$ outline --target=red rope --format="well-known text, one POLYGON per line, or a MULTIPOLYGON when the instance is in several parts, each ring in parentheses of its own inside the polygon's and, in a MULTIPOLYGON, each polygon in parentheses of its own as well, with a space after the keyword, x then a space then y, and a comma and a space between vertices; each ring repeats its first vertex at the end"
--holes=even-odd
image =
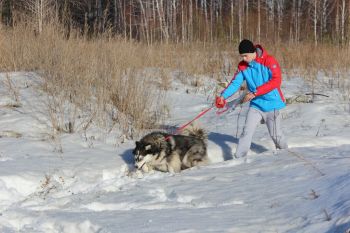
MULTIPOLYGON (((177 129, 173 135, 179 134, 181 131, 189 125, 196 120, 201 117, 213 108, 215 106, 211 106, 211 107, 203 111, 194 118, 194 119, 183 125, 179 128, 177 129)), ((168 135, 165 139, 166 140, 168 140, 171 136, 172 135, 168 135)))
POLYGON ((218 115, 220 115, 224 113, 230 109, 228 106, 224 106, 226 107, 222 110, 219 110, 215 113, 218 115))
MULTIPOLYGON (((179 134, 182 130, 199 118, 201 117, 213 108, 215 106, 211 106, 211 107, 203 111, 194 118, 194 119, 183 125, 174 132, 176 133, 167 136, 165 139, 166 140, 167 140, 173 135, 179 134)), ((222 114, 230 109, 230 107, 226 106, 226 108, 220 111, 219 110, 215 113, 218 115, 220 115, 222 114)), ((240 102, 239 102, 233 107, 235 108, 240 104, 242 103, 240 102)))

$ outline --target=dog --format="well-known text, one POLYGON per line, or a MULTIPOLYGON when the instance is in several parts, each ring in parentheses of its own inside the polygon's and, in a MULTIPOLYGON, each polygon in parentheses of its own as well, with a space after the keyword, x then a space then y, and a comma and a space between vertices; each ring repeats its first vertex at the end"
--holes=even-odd
POLYGON ((191 126, 188 129, 184 130, 182 134, 178 135, 173 135, 163 132, 158 131, 147 134, 139 141, 135 142, 136 146, 133 152, 135 163, 135 168, 144 172, 149 172, 154 170, 173 173, 178 173, 185 169, 195 166, 208 164, 207 145, 207 133, 202 129, 191 126))

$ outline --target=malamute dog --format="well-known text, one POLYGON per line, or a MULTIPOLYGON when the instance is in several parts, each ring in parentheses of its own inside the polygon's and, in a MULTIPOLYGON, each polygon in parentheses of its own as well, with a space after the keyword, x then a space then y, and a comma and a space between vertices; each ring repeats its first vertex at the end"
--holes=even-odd
POLYGON ((208 163, 207 148, 206 144, 207 136, 204 130, 199 128, 192 127, 186 130, 180 135, 172 135, 162 132, 153 132, 143 137, 140 141, 136 141, 136 147, 133 151, 135 162, 135 167, 140 170, 147 172, 154 170, 165 172, 177 173, 184 169, 186 169, 198 165, 203 165, 208 163))

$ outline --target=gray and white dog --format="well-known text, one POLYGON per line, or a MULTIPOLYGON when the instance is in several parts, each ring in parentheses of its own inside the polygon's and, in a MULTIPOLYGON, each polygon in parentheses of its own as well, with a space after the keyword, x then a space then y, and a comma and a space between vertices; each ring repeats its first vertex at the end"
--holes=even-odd
POLYGON ((204 165, 208 163, 207 146, 206 144, 207 136, 206 132, 202 129, 191 126, 180 135, 173 135, 162 132, 153 132, 144 136, 140 141, 136 141, 136 146, 133 151, 135 162, 135 167, 140 170, 147 172, 154 170, 165 172, 177 173, 185 169, 198 165, 204 165))

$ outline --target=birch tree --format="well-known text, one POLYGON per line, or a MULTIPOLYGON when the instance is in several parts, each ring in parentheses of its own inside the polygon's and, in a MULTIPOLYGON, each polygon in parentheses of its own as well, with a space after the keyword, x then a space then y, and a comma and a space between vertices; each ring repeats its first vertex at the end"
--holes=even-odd
POLYGON ((345 40, 345 8, 346 6, 345 1, 347 0, 342 0, 341 9, 341 44, 344 44, 345 40))
POLYGON ((167 44, 169 41, 169 35, 168 28, 167 24, 165 20, 164 7, 163 0, 155 0, 156 2, 157 9, 159 20, 160 25, 162 33, 162 34, 164 37, 167 44))
POLYGON ((283 22, 284 8, 285 4, 284 6, 284 0, 276 0, 277 8, 277 40, 279 43, 281 36, 283 22))
POLYGON ((329 16, 332 11, 332 6, 331 8, 330 1, 328 0, 322 0, 320 8, 321 13, 320 16, 320 36, 321 40, 322 40, 325 33, 327 33, 328 29, 327 28, 328 20, 329 16))
POLYGON ((23 5, 25 9, 29 12, 29 16, 32 18, 36 25, 36 29, 37 33, 41 34, 43 30, 43 26, 45 22, 45 20, 48 20, 51 12, 51 8, 53 4, 53 0, 27 0, 22 2, 23 5))
POLYGON ((239 36, 239 37, 240 42, 243 38, 243 18, 242 14, 243 8, 243 4, 242 0, 238 0, 238 20, 239 36))
POLYGON ((310 14, 313 27, 313 33, 314 41, 314 45, 317 46, 318 42, 317 29, 318 19, 319 21, 318 14, 319 16, 318 11, 319 9, 318 4, 319 0, 309 0, 310 8, 310 14))
POLYGON ((268 15, 267 19, 267 23, 266 23, 268 28, 267 29, 267 34, 270 34, 270 30, 272 35, 274 35, 274 40, 276 40, 275 25, 275 1, 277 0, 268 0, 266 1, 267 9, 267 15, 268 15), (271 25, 271 29, 270 28, 271 25))
POLYGON ((258 14, 257 30, 257 37, 259 44, 261 40, 261 2, 262 1, 258 0, 257 6, 258 14))
POLYGON ((348 36, 348 44, 350 47, 350 4, 348 1, 348 34, 347 32, 348 36))
POLYGON ((335 23, 334 21, 335 25, 335 28, 333 40, 337 41, 338 42, 340 41, 338 40, 340 33, 339 33, 340 31, 340 9, 339 0, 335 0, 335 18, 334 16, 335 23))

